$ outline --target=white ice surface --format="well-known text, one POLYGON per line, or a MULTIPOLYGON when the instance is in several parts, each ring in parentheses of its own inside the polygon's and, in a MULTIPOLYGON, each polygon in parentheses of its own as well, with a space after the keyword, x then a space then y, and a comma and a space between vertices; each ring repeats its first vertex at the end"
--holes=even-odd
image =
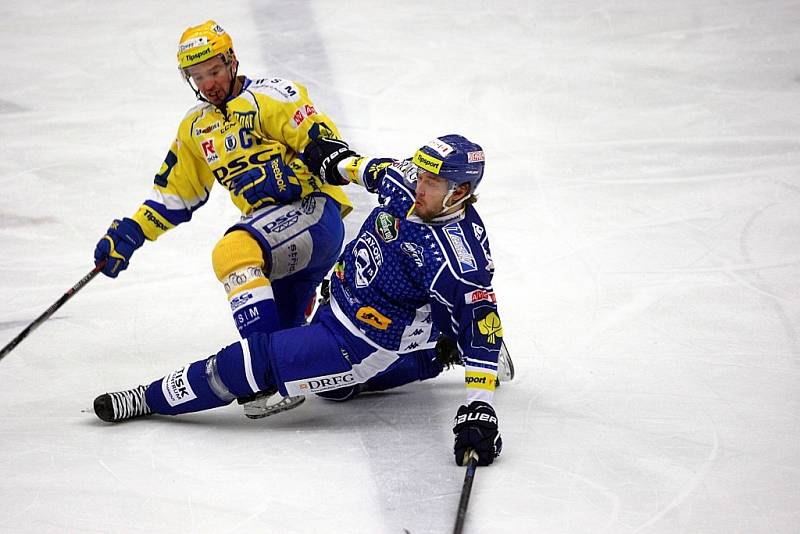
MULTIPOLYGON (((405 156, 434 135, 459 132, 482 143, 489 159, 479 207, 488 227, 497 268, 495 282, 507 342, 519 375, 495 395, 506 450, 494 466, 477 471, 465 533, 794 533, 800 531, 800 342, 800 4, 796 0, 620 1, 265 2, 35 1, 2 3, 0 97, 0 344, 6 343, 92 267, 92 249, 112 218, 131 214, 144 196, 193 97, 176 72, 174 50, 182 28, 214 17, 233 35, 243 72, 255 77, 278 74, 306 83, 317 106, 331 114, 353 146, 366 153, 405 156)), ((101 532, 439 533, 451 530, 464 471, 451 462, 451 418, 464 396, 460 373, 339 406, 312 398, 297 411, 255 423, 242 417, 238 405, 200 414, 106 425, 90 412, 95 395, 144 383, 212 352, 237 338, 223 294, 210 269, 210 249, 237 214, 220 189, 194 220, 138 251, 130 268, 116 280, 96 279, 0 363, 0 531, 12 533, 101 532)), ((360 208, 348 221, 352 233, 373 199, 355 191, 360 208)))

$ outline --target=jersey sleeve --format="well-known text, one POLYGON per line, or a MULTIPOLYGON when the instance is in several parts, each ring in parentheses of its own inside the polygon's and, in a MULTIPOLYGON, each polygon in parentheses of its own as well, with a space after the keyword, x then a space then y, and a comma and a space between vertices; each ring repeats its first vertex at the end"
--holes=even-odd
POLYGON ((331 118, 317 109, 309 97, 304 85, 282 78, 255 80, 247 89, 251 96, 248 100, 259 109, 259 134, 280 143, 286 147, 285 160, 295 170, 298 184, 301 188, 301 195, 305 196, 314 191, 321 191, 337 201, 342 209, 342 216, 347 215, 352 209, 352 205, 340 187, 324 183, 308 171, 300 157, 309 140, 319 136, 339 139, 339 132, 331 118))
POLYGON ((391 158, 369 158, 361 156, 355 156, 342 160, 337 167, 341 176, 373 193, 381 194, 380 190, 384 185, 385 179, 389 178, 397 182, 406 183, 407 166, 405 161, 398 161, 391 158))
POLYGON ((182 223, 191 219, 193 212, 206 203, 215 180, 213 175, 203 159, 192 150, 193 144, 188 141, 190 126, 185 118, 179 129, 178 136, 173 142, 159 171, 155 176, 153 186, 148 197, 132 217, 141 226, 147 240, 154 240, 167 231, 182 223))
POLYGON ((482 250, 473 250, 481 246, 476 240, 466 239, 463 226, 455 224, 446 226, 437 233, 447 261, 431 285, 431 293, 435 301, 434 319, 442 333, 452 333, 457 340, 458 347, 464 363, 465 372, 466 404, 476 400, 491 403, 496 385, 499 352, 502 344, 503 330, 489 271, 482 250))

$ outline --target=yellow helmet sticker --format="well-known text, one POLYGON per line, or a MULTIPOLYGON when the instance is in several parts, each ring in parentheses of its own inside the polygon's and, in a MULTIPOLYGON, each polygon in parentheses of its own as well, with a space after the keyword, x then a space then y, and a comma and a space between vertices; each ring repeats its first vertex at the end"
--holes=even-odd
POLYGON ((415 154, 412 160, 417 166, 434 174, 438 175, 443 165, 443 161, 439 159, 426 154, 419 149, 415 154))

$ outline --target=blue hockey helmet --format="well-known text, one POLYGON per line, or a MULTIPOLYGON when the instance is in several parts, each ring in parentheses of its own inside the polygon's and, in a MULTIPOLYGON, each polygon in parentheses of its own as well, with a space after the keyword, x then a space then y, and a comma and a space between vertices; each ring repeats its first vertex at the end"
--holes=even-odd
POLYGON ((427 143, 418 150, 411 161, 421 169, 428 171, 455 184, 470 183, 470 194, 474 194, 482 178, 484 172, 485 160, 483 148, 460 135, 452 134, 439 137, 427 143))

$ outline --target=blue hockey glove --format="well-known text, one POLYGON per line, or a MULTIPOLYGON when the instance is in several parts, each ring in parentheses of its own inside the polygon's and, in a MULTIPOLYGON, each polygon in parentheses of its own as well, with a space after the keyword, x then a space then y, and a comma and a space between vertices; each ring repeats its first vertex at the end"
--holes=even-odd
POLYGON ((342 177, 337 168, 338 163, 349 157, 357 156, 356 152, 350 149, 347 143, 341 140, 323 137, 318 137, 309 141, 303 152, 303 159, 310 171, 320 177, 324 182, 334 185, 345 185, 350 182, 346 178, 342 177))
POLYGON ((120 272, 127 268, 133 252, 144 244, 145 237, 138 223, 127 217, 120 220, 114 220, 106 233, 97 244, 94 253, 95 263, 97 264, 106 259, 102 273, 111 278, 116 278, 120 272))
POLYGON ((480 401, 473 401, 469 406, 461 405, 454 420, 453 432, 455 436, 454 451, 456 464, 460 466, 466 465, 465 456, 470 449, 475 451, 478 455, 479 459, 478 465, 483 466, 490 465, 502 450, 502 439, 498 430, 497 418, 494 409, 487 403, 480 401))
POLYGON ((277 153, 271 157, 262 168, 253 168, 233 178, 231 183, 233 187, 234 194, 244 196, 248 203, 254 206, 258 206, 265 202, 290 202, 300 198, 302 190, 295 177, 295 173, 283 160, 277 153), (290 177, 295 180, 290 182, 290 177))

